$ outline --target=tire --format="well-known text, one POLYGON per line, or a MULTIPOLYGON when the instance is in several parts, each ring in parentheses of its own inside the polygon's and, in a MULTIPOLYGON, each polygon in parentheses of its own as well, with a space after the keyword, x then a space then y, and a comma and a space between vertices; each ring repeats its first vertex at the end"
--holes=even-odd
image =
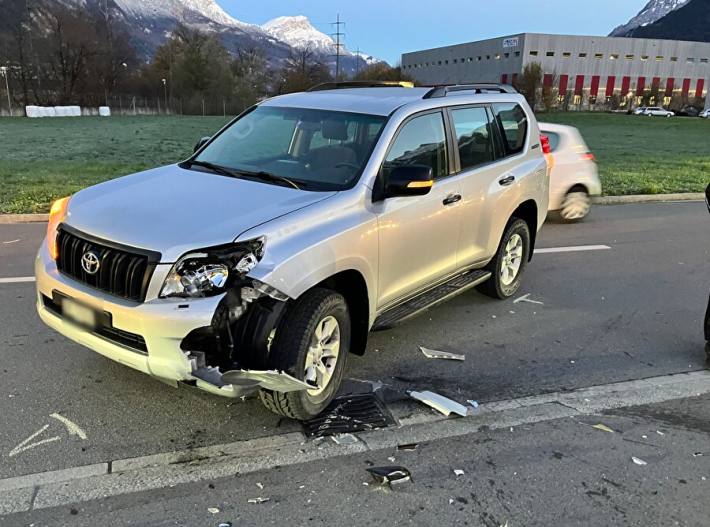
POLYGON ((705 347, 706 363, 707 361, 709 368, 710 366, 710 342, 706 342, 705 347))
POLYGON ((570 223, 578 222, 585 218, 589 214, 591 207, 591 198, 585 188, 575 187, 566 193, 559 211, 560 218, 565 222, 570 223))
MULTIPOLYGON (((259 395, 264 406, 274 413, 298 420, 308 420, 320 414, 328 405, 337 393, 341 383, 349 350, 351 322, 346 301, 342 295, 328 289, 316 288, 305 293, 292 304, 284 316, 276 331, 271 349, 269 363, 271 368, 283 371, 300 380, 307 380, 306 361, 309 356, 309 349, 315 341, 317 328, 322 334, 333 327, 331 321, 337 322, 337 337, 339 341, 337 356, 332 364, 328 358, 322 359, 320 371, 312 365, 318 362, 313 356, 314 361, 308 371, 315 377, 314 382, 322 379, 323 371, 330 371, 329 380, 319 389, 290 392, 285 393, 261 389, 259 395)), ((331 347, 334 340, 335 330, 331 335, 331 347)), ((332 349, 322 354, 332 353, 332 349)))
POLYGON ((498 299, 507 299, 516 293, 520 286, 521 279, 528 262, 530 251, 530 231, 526 222, 518 218, 512 218, 507 227, 502 238, 495 256, 485 269, 492 273, 492 277, 478 287, 479 291, 488 296, 498 299), (508 249, 513 239, 521 241, 520 250, 514 251, 518 256, 513 260, 519 264, 511 282, 509 273, 503 274, 503 263, 509 261, 508 249))

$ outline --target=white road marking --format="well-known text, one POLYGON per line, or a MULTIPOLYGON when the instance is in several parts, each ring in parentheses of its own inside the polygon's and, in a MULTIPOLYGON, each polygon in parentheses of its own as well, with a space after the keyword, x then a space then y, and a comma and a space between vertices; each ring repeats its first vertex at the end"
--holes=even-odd
POLYGON ((11 278, 0 278, 0 284, 4 284, 21 283, 35 282, 35 277, 13 277, 11 278))
POLYGON ((612 247, 605 245, 586 245, 584 246, 556 247, 550 248, 543 248, 535 249, 534 254, 541 254, 554 253, 571 252, 594 251, 599 250, 608 250, 612 247))
POLYGON ((64 424, 70 434, 79 436, 82 440, 86 440, 87 436, 85 432, 77 425, 65 417, 57 413, 54 413, 49 416, 58 420, 64 424))
POLYGON ((60 437, 56 436, 51 438, 44 439, 33 443, 30 443, 32 440, 41 434, 50 426, 46 425, 40 429, 36 432, 27 438, 9 452, 8 457, 12 457, 21 453, 25 451, 36 447, 41 445, 60 440, 60 437))
POLYGON ((515 303, 524 302, 541 305, 544 305, 544 303, 540 301, 537 301, 529 299, 530 295, 531 294, 527 294, 520 297, 513 302, 515 305, 515 303))
POLYGON ((16 240, 4 241, 1 243, 5 244, 12 244, 20 241, 20 239, 14 239, 16 240))

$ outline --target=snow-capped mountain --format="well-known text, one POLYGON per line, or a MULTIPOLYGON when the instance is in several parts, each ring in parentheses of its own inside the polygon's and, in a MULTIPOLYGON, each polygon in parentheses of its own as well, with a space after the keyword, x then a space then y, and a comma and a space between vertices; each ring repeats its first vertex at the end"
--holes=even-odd
POLYGON ((630 36, 630 32, 640 27, 644 27, 653 23, 664 17, 670 13, 686 5, 691 0, 650 0, 642 10, 626 24, 619 26, 612 31, 609 36, 630 36))
POLYGON ((329 36, 315 28, 306 16, 283 16, 274 19, 261 26, 261 28, 277 39, 290 45, 295 48, 300 49, 310 48, 314 51, 330 54, 336 52, 336 42, 329 36))

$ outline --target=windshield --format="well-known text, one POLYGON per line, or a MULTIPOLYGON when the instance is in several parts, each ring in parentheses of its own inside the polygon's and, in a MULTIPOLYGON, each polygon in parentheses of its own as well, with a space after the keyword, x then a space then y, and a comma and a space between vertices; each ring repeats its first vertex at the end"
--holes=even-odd
POLYGON ((224 167, 246 178, 261 174, 260 182, 280 184, 279 178, 284 178, 307 190, 342 190, 352 187, 359 177, 372 151, 387 118, 380 116, 320 110, 272 107, 257 107, 233 124, 211 142, 193 161, 224 167), (265 173, 277 177, 264 179, 265 173))

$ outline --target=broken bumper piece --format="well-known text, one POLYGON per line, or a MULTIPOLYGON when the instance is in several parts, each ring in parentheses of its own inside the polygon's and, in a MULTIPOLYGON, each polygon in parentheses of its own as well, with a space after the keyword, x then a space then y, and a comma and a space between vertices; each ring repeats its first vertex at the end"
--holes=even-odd
POLYGON ((260 388, 283 393, 297 391, 313 389, 312 386, 282 371, 270 370, 266 371, 244 370, 233 370, 222 374, 221 379, 224 384, 227 384, 253 390, 260 388))

